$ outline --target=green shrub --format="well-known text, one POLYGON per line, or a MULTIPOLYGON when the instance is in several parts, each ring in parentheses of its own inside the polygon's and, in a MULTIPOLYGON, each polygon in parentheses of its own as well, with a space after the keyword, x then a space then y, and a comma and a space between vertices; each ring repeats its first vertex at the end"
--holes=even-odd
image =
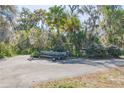
POLYGON ((65 50, 64 46, 60 45, 55 45, 53 49, 53 51, 62 52, 66 51, 65 50))
POLYGON ((39 54, 39 52, 38 51, 34 51, 31 55, 32 57, 36 57, 37 58, 39 54))
POLYGON ((31 48, 22 49, 16 48, 16 53, 19 55, 27 55, 33 53, 34 50, 31 48))
POLYGON ((121 55, 124 55, 124 49, 121 49, 121 55))
POLYGON ((0 42, 0 58, 2 58, 6 56, 9 57, 13 56, 15 53, 13 46, 12 46, 8 44, 6 44, 2 42, 1 44, 0 42))
POLYGON ((86 47, 86 56, 90 58, 100 58, 113 57, 119 57, 122 53, 123 55, 123 51, 121 51, 119 47, 112 45, 106 48, 101 45, 95 44, 90 45, 87 49, 86 47))
POLYGON ((108 56, 107 50, 101 45, 95 44, 90 45, 88 48, 86 48, 85 52, 86 50, 86 56, 90 58, 104 58, 108 56))
POLYGON ((4 58, 4 56, 1 52, 0 54, 0 58, 4 58))
POLYGON ((121 55, 121 51, 119 47, 113 45, 107 48, 108 52, 108 54, 112 57, 119 57, 121 55))

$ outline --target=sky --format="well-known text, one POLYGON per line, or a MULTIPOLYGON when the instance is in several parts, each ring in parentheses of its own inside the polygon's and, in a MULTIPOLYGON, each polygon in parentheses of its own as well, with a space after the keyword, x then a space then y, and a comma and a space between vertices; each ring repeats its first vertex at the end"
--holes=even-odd
POLYGON ((21 8, 24 7, 30 9, 32 11, 33 11, 40 8, 47 10, 49 9, 49 7, 53 6, 51 5, 19 5, 17 6, 20 12, 21 10, 21 8))
MULTIPOLYGON (((33 11, 40 8, 47 10, 50 9, 48 8, 54 5, 18 5, 19 12, 20 10, 21 12, 21 8, 24 7, 30 9, 32 11, 33 11)), ((121 7, 124 9, 124 6, 121 7)))

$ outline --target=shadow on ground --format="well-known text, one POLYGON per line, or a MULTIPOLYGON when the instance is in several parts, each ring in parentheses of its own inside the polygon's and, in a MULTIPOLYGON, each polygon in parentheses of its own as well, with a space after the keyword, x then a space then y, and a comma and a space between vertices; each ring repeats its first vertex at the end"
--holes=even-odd
POLYGON ((4 58, 0 58, 0 63, 6 61, 8 59, 4 58))
POLYGON ((77 59, 71 59, 65 60, 57 61, 57 63, 64 64, 84 64, 88 65, 97 66, 98 67, 99 65, 99 67, 103 66, 109 68, 110 66, 108 65, 114 65, 120 67, 120 66, 124 66, 124 59, 101 59, 103 60, 99 59, 85 59, 79 58, 77 59))
MULTIPOLYGON (((61 64, 82 64, 94 66, 101 67, 111 68, 112 66, 113 65, 119 67, 124 67, 124 59, 121 58, 117 59, 111 58, 113 59, 90 59, 76 58, 72 58, 74 59, 70 59, 62 60, 52 61, 49 59, 44 59, 46 60, 50 61, 49 62, 61 64)), ((41 59, 33 59, 36 60, 43 60, 41 59)))

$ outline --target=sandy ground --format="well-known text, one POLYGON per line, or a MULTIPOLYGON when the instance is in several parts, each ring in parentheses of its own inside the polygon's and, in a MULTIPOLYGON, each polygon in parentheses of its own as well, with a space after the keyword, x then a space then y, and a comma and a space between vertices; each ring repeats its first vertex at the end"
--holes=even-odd
POLYGON ((28 60, 29 56, 25 56, 25 55, 23 56, 16 56, 11 58, 1 59, 0 62, 0 87, 11 88, 27 88, 32 87, 32 84, 43 81, 53 80, 55 79, 59 79, 76 76, 81 75, 88 73, 92 73, 98 71, 106 69, 109 69, 113 67, 117 67, 124 66, 124 59, 99 60, 95 60, 83 59, 80 58, 76 59, 69 59, 65 61, 61 61, 53 62, 51 60, 39 59, 35 59, 31 61, 28 60))

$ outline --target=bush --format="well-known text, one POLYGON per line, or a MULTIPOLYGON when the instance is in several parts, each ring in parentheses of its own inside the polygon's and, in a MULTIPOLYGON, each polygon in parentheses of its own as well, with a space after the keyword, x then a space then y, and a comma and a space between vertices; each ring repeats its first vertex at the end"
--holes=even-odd
POLYGON ((1 52, 0 54, 0 58, 4 58, 4 56, 1 52))
POLYGON ((9 45, 10 44, 0 43, 0 58, 2 58, 6 56, 9 57, 13 56, 15 53, 13 46, 9 45))
POLYGON ((65 46, 59 45, 55 45, 53 49, 53 51, 62 52, 66 51, 64 47, 65 46))
POLYGON ((22 50, 18 49, 17 50, 17 54, 25 55, 30 54, 33 52, 33 49, 29 48, 25 49, 22 50))
POLYGON ((107 57, 108 54, 106 49, 101 45, 95 44, 90 45, 87 49, 86 47, 86 56, 90 58, 103 58, 107 57))
POLYGON ((118 57, 124 52, 122 51, 121 51, 119 47, 113 45, 106 48, 101 45, 96 44, 92 44, 94 45, 90 45, 87 49, 86 47, 86 56, 90 58, 100 58, 113 57, 118 57))
POLYGON ((39 54, 39 52, 38 51, 34 51, 31 55, 31 57, 33 57, 37 58, 39 54))
POLYGON ((121 55, 124 55, 124 49, 121 50, 121 55))
POLYGON ((121 55, 121 51, 119 47, 113 45, 107 48, 108 52, 108 54, 112 57, 119 57, 121 55))

